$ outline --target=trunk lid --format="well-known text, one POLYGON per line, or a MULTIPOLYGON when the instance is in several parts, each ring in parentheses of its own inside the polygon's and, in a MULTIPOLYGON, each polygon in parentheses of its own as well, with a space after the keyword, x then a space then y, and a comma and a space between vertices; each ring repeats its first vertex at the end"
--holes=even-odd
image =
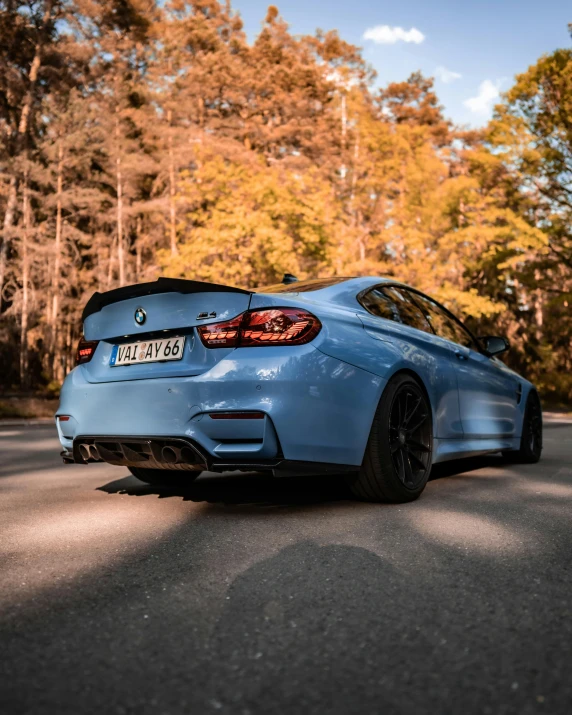
POLYGON ((102 294, 96 293, 87 304, 83 314, 85 339, 100 341, 96 351, 90 362, 83 365, 88 382, 100 382, 198 375, 211 369, 234 348, 207 349, 199 338, 196 326, 226 321, 248 310, 251 296, 249 291, 215 284, 171 279, 160 279, 155 282, 122 288, 102 294), (114 345, 122 345, 184 335, 185 341, 182 359, 111 367, 110 360, 114 345))

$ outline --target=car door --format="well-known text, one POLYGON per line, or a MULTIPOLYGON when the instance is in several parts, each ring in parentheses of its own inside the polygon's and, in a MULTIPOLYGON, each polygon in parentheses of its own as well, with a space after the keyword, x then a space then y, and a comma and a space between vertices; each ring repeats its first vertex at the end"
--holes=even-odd
POLYGON ((386 348, 380 351, 380 361, 385 359, 390 369, 395 369, 396 364, 401 368, 410 368, 422 377, 429 394, 434 414, 433 434, 436 439, 462 438, 463 434, 459 411, 459 400, 453 350, 449 343, 436 337, 429 323, 420 309, 401 286, 376 286, 360 296, 360 302, 370 315, 359 314, 368 335, 383 342, 386 348), (392 356, 391 361, 387 361, 388 352, 392 356))
POLYGON ((410 294, 422 310, 436 334, 450 342, 453 349, 459 392, 459 409, 465 437, 481 439, 514 436, 518 422, 518 402, 520 398, 521 386, 516 376, 497 359, 489 357, 480 351, 474 338, 458 319, 428 297, 414 291, 410 294))

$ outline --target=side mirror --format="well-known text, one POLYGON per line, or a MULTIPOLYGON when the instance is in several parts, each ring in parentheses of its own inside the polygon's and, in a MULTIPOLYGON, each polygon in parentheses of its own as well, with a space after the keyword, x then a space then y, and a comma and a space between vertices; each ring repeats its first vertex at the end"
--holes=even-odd
POLYGON ((485 353, 492 357, 508 350, 510 345, 506 338, 498 336, 485 336, 477 338, 485 353))

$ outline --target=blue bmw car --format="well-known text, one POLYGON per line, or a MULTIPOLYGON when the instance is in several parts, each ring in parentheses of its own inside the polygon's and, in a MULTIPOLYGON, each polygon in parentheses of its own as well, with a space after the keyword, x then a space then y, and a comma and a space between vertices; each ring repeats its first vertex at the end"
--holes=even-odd
POLYGON ((298 281, 287 275, 282 283, 254 291, 190 280, 164 279, 92 295, 83 312, 83 335, 77 349, 77 365, 65 379, 56 420, 64 462, 83 464, 102 462, 125 467, 143 482, 166 487, 186 485, 204 471, 265 471, 276 476, 343 473, 356 497, 371 501, 406 502, 417 498, 425 487, 433 464, 460 457, 498 452, 520 462, 538 462, 542 448, 542 412, 535 386, 505 366, 496 356, 509 348, 505 338, 490 336, 476 338, 449 310, 419 291, 390 279, 367 277, 298 281))

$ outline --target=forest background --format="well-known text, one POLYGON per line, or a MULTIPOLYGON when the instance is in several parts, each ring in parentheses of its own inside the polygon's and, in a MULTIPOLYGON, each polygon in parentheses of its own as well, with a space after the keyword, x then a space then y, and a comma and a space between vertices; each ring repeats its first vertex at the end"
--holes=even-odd
POLYGON ((546 400, 570 405, 572 397, 572 48, 557 49, 517 76, 486 127, 476 131, 453 125, 444 115, 431 79, 418 74, 380 88, 359 50, 331 30, 305 36, 293 35, 275 7, 270 6, 257 37, 249 42, 238 13, 219 0, 0 0, 0 396, 14 391, 55 395, 73 363, 82 307, 92 293, 165 275, 252 287, 278 282, 286 271, 303 278, 336 275, 390 275, 432 295, 459 314, 480 334, 504 334, 513 345, 505 361, 537 384, 546 400))

